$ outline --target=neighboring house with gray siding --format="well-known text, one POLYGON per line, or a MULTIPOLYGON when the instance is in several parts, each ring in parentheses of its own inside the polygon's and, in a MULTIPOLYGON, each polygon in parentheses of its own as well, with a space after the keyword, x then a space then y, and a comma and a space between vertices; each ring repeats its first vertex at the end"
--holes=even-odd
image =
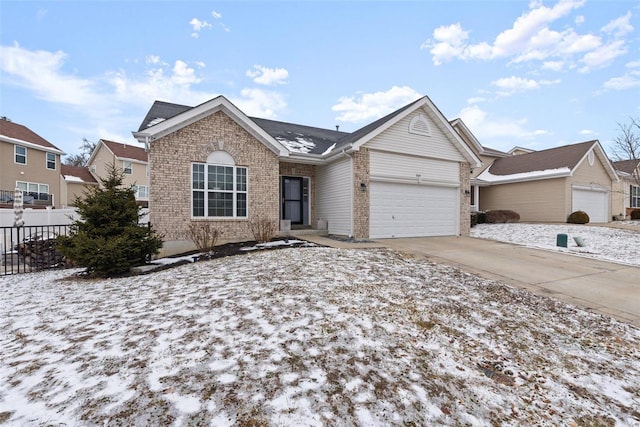
POLYGON ((187 235, 188 225, 203 221, 212 223, 222 230, 224 241, 252 238, 247 222, 257 217, 294 226, 327 229, 328 233, 351 237, 355 239, 469 234, 470 186, 470 169, 481 167, 481 161, 427 96, 423 97, 352 133, 249 117, 224 97, 220 96, 195 107, 156 101, 134 135, 148 149, 150 172, 150 220, 165 240, 164 254, 180 252, 191 244, 187 235))

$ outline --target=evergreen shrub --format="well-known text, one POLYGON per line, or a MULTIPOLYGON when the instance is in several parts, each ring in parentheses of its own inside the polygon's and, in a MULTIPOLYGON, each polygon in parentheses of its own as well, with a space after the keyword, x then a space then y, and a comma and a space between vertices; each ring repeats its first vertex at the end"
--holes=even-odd
POLYGON ((133 189, 123 187, 123 171, 109 164, 106 178, 100 178, 100 186, 90 188, 74 201, 80 218, 71 225, 71 233, 67 236, 58 236, 57 241, 58 250, 76 265, 86 268, 86 274, 97 277, 110 277, 122 275, 129 272, 131 267, 145 264, 153 255, 157 254, 162 246, 162 240, 150 226, 142 226, 138 223, 142 214, 136 201, 133 189))

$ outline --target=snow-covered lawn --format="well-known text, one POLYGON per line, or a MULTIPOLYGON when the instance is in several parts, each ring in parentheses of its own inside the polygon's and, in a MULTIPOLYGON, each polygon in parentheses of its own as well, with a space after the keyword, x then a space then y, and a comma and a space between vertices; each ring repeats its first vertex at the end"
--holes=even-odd
POLYGON ((640 221, 627 221, 628 225, 637 226, 637 230, 588 225, 556 224, 535 224, 519 223, 497 224, 479 224, 471 229, 471 236, 475 237, 513 243, 525 246, 574 254, 591 258, 633 265, 640 266, 640 221), (558 234, 568 234, 568 248, 556 246, 556 239, 558 234), (584 243, 585 247, 579 247, 573 237, 580 237, 584 243))
POLYGON ((272 425, 277 426, 332 425, 384 426, 389 425, 640 425, 640 330, 615 320, 465 273, 457 269, 385 250, 344 250, 325 248, 292 248, 225 258, 184 265, 148 275, 106 280, 68 279, 73 270, 42 272, 0 278, 0 425, 272 425))

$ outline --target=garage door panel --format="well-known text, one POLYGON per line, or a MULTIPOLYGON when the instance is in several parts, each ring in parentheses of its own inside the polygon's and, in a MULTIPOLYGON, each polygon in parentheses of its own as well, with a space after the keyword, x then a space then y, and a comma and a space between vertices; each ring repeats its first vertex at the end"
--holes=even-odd
POLYGON ((458 207, 457 188, 389 183, 373 182, 371 187, 370 214, 371 238, 457 235, 458 207))
POLYGON ((591 223, 603 223, 608 221, 608 193, 604 191, 600 191, 583 189, 573 189, 572 196, 572 211, 580 210, 586 212, 589 216, 591 223))

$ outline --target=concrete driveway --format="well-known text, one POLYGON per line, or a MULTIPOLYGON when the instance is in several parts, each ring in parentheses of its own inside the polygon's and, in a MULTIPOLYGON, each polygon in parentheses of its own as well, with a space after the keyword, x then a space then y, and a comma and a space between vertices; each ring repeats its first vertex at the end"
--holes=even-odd
POLYGON ((376 241, 387 247, 397 250, 424 256, 434 261, 457 266, 467 271, 525 289, 541 295, 551 296, 562 301, 581 306, 593 311, 612 316, 622 321, 640 327, 640 268, 525 247, 494 241, 465 237, 430 237, 428 238, 411 238, 381 239, 376 241))

